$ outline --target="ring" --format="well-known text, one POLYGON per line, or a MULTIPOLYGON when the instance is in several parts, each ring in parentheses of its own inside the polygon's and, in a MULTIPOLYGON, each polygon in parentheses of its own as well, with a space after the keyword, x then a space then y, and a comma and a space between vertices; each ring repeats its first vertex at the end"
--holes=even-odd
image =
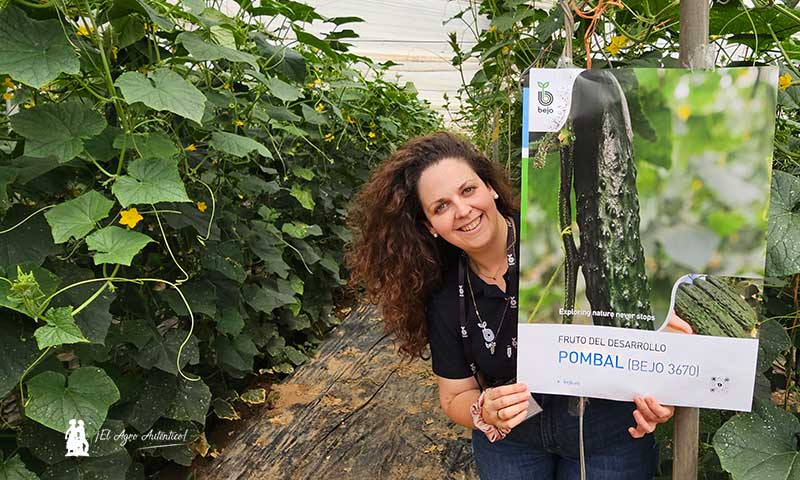
POLYGON ((499 414, 500 412, 500 410, 497 410, 495 414, 498 420, 502 420, 499 414))

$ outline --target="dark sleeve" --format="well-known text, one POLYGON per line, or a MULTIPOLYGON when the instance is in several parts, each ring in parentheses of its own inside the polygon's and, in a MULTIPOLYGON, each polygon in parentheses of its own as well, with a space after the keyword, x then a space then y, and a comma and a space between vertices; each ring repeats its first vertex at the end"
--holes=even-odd
MULTIPOLYGON (((464 355, 462 341, 458 329, 458 323, 452 318, 444 319, 438 309, 429 304, 427 316, 428 332, 433 370, 436 375, 450 379, 459 379, 468 378, 472 376, 464 355)), ((455 311, 451 315, 455 315, 455 311)))

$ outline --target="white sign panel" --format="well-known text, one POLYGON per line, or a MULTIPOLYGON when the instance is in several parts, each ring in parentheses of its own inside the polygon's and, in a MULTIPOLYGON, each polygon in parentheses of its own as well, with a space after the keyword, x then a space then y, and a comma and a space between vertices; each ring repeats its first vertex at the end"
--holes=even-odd
POLYGON ((531 392, 593 397, 625 401, 631 401, 635 395, 653 395, 661 404, 670 405, 744 411, 751 411, 758 346, 758 339, 715 337, 598 326, 519 323, 519 343, 526 346, 518 351, 518 381, 527 385, 531 392))
POLYGON ((569 115, 571 106, 573 84, 577 76, 584 70, 571 68, 569 69, 535 69, 531 70, 529 81, 530 92, 528 97, 530 102, 528 106, 530 131, 547 132, 555 132, 560 130, 565 124, 569 115))

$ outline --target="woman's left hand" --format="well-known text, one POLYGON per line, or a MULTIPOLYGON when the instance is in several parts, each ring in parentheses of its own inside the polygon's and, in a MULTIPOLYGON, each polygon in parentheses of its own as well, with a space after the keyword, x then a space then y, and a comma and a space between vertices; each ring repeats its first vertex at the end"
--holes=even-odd
POLYGON ((634 399, 637 409, 632 413, 637 425, 628 429, 630 435, 634 438, 641 438, 645 435, 653 432, 658 424, 667 422, 674 414, 674 407, 662 405, 651 396, 643 397, 637 395, 634 399))

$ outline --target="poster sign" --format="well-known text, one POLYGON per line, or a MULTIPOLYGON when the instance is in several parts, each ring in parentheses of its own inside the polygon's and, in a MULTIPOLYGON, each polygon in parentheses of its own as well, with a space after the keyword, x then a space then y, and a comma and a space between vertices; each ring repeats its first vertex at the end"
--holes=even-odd
POLYGON ((755 378, 765 257, 771 162, 777 89, 776 67, 749 67, 703 71, 672 69, 531 69, 524 80, 523 115, 518 380, 528 384, 531 391, 629 400, 638 394, 650 394, 667 404, 749 411, 755 378), (631 346, 659 346, 651 350, 631 346))

